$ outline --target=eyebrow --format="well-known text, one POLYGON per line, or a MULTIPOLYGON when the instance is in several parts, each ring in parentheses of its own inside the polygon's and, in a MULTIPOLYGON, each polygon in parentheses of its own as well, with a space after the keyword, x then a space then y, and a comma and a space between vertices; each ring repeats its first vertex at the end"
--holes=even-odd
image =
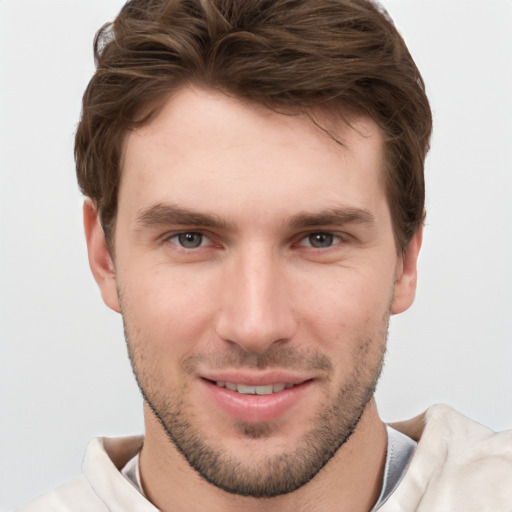
POLYGON ((324 211, 316 213, 312 213, 302 212, 292 216, 288 220, 288 224, 293 228, 297 229, 310 227, 327 225, 358 224, 370 224, 375 223, 375 217, 371 212, 366 209, 351 207, 345 208, 334 208, 324 211))
MULTIPOLYGON (((141 210, 136 217, 136 223, 142 227, 148 227, 174 225, 180 225, 204 227, 233 231, 236 225, 216 215, 197 212, 176 205, 160 203, 141 210)), ((361 208, 349 207, 333 208, 315 213, 301 212, 288 218, 286 224, 294 229, 298 229, 317 226, 338 225, 351 223, 362 224, 370 224, 375 222, 375 216, 369 211, 361 208)))
POLYGON ((234 230, 233 224, 215 215, 202 213, 190 210, 185 208, 170 204, 157 204, 140 211, 136 217, 136 223, 142 227, 149 227, 171 225, 189 225, 227 230, 234 230))

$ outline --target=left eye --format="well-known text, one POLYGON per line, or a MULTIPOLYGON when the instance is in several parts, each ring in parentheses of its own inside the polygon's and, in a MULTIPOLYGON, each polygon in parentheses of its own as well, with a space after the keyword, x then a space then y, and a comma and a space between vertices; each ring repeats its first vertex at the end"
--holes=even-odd
POLYGON ((316 233, 312 233, 308 235, 302 239, 300 245, 305 246, 309 246, 315 248, 326 248, 330 247, 334 244, 340 242, 340 237, 332 233, 326 232, 318 232, 316 233))
POLYGON ((168 239, 172 241, 178 245, 186 249, 194 249, 202 246, 206 243, 207 239, 202 233, 194 232, 183 232, 175 235, 168 239))

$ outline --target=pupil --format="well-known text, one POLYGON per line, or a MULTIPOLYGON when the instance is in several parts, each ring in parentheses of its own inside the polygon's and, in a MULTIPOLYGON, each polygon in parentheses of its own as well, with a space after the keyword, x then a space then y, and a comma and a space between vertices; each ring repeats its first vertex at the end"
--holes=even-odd
POLYGON ((332 234, 324 233, 315 233, 317 234, 310 235, 310 242, 313 247, 328 247, 332 245, 333 241, 333 236, 332 234))
POLYGON ((185 248, 196 248, 200 246, 202 241, 202 235, 198 233, 183 233, 179 235, 179 241, 181 245, 185 248))

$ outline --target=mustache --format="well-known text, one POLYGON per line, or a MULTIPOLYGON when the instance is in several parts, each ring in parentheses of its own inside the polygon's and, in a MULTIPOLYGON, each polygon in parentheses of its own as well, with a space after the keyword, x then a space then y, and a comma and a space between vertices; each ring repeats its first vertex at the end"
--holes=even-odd
POLYGON ((329 374, 333 372, 333 365, 330 359, 324 354, 316 350, 302 350, 295 348, 274 346, 263 352, 247 352, 238 346, 234 346, 228 350, 193 354, 189 354, 182 360, 182 365, 187 373, 194 373, 200 367, 206 366, 213 370, 220 370, 230 368, 270 369, 274 368, 304 371, 318 371, 329 374))

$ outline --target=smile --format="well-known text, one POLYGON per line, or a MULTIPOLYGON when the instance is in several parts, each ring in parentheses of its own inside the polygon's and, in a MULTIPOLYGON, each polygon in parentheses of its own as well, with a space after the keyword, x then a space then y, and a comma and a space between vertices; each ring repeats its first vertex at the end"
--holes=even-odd
POLYGON ((215 381, 216 385, 241 394, 264 395, 268 395, 280 392, 286 389, 293 388, 294 384, 277 383, 273 384, 257 386, 229 382, 215 381))
POLYGON ((203 385, 202 389, 207 393, 207 402, 212 403, 214 408, 222 411, 232 419, 243 422, 260 423, 274 421, 281 417, 296 406, 315 389, 314 384, 314 379, 296 376, 292 376, 286 372, 274 372, 276 375, 234 375, 242 372, 225 372, 225 375, 211 378, 202 378, 203 385))

